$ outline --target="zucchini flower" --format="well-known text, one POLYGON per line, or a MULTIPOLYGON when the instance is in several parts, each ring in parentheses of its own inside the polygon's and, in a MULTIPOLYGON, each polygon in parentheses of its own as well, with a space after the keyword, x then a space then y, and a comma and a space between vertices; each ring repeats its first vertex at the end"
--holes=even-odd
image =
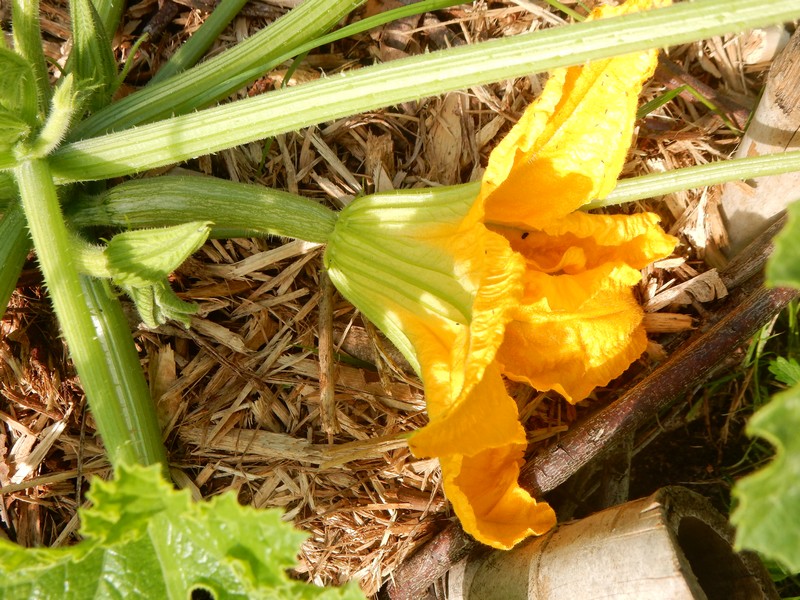
MULTIPOLYGON (((531 534, 543 534, 556 523, 554 511, 517 484, 527 442, 514 400, 508 395, 503 378, 525 382, 540 390, 554 390, 575 403, 622 373, 646 348, 643 313, 632 291, 646 265, 671 253, 677 241, 662 231, 654 214, 598 215, 578 211, 584 204, 608 194, 615 185, 631 143, 638 95, 655 68, 656 52, 652 50, 552 72, 544 90, 491 155, 479 190, 473 185, 373 195, 357 199, 342 212, 327 247, 324 264, 339 291, 388 336, 420 374, 425 387, 429 423, 408 440, 415 456, 439 457, 445 492, 467 533, 495 548, 509 548, 531 534)), ((625 5, 594 12, 593 18, 649 7, 662 1, 630 0, 625 5)))

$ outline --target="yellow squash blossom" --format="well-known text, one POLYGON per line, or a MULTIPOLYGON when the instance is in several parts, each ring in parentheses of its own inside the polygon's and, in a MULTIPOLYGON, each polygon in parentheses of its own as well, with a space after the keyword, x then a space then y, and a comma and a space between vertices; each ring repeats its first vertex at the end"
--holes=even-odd
MULTIPOLYGON (((423 379, 430 423, 409 438, 416 456, 437 456, 441 464, 444 489, 465 530, 483 543, 507 549, 528 536, 545 532, 556 523, 553 510, 520 487, 517 481, 527 443, 515 403, 506 390, 503 377, 526 382, 540 390, 555 390, 574 403, 622 373, 646 349, 641 310, 631 291, 646 264, 670 254, 676 241, 660 229, 656 215, 594 215, 577 211, 581 206, 612 191, 630 145, 639 91, 654 69, 656 54, 653 50, 552 72, 541 95, 491 155, 479 191, 472 185, 364 196, 342 211, 324 258, 335 286, 397 345, 423 379)), ((596 11, 592 18, 618 14, 665 2, 630 0, 624 6, 596 11)))

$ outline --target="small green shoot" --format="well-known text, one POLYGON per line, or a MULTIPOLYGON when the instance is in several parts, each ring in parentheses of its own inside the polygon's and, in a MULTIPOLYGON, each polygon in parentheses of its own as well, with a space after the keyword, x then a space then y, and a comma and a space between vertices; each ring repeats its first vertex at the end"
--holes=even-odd
POLYGON ((642 119, 654 111, 670 102, 684 92, 686 92, 690 94, 708 109, 718 115, 729 129, 736 134, 742 134, 743 132, 733 124, 723 110, 722 110, 692 86, 688 84, 684 84, 674 89, 669 90, 651 100, 640 107, 637 113, 637 119, 642 119))

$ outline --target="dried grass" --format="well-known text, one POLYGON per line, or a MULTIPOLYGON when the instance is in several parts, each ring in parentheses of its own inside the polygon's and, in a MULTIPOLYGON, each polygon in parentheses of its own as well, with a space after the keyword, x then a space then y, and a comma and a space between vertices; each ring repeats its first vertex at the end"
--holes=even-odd
MULTIPOLYGON (((299 572, 321 585, 359 578, 365 591, 372 595, 403 559, 452 517, 442 495, 436 462, 412 457, 402 436, 426 424, 422 385, 397 353, 349 304, 320 283, 320 247, 308 243, 275 239, 211 240, 173 276, 174 289, 201 306, 190 330, 168 325, 153 331, 136 328, 136 340, 159 412, 175 480, 199 498, 234 490, 243 503, 284 508, 289 519, 311 534, 301 552, 299 572)), ((530 76, 358 115, 193 161, 183 167, 228 178, 287 189, 341 208, 359 193, 472 180, 479 177, 489 151, 541 88, 542 77, 530 76)), ((75 542, 78 510, 90 478, 110 473, 102 447, 31 261, 2 323, 0 346, 0 419, 5 424, 0 437, 0 517, 9 536, 27 547, 75 542)), ((718 192, 712 189, 686 192, 624 208, 629 211, 654 210, 662 215, 666 228, 683 240, 674 257, 648 268, 639 291, 649 311, 646 323, 654 335, 653 356, 664 354, 658 342, 691 327, 698 304, 722 295, 712 268, 721 266, 725 234, 716 206, 718 192)), ((410 53, 557 25, 564 22, 540 1, 519 0, 506 4, 464 6, 403 22, 329 47, 305 60, 287 84, 410 53)), ((739 137, 691 97, 682 96, 645 118, 624 176, 697 164, 729 156, 739 137)), ((757 68, 741 61, 741 39, 732 36, 670 49, 671 59, 728 98, 752 107, 766 63, 757 68)), ((532 453, 567 429, 580 411, 592 410, 589 402, 577 408, 518 384, 509 384, 529 432, 532 453)), ((204 4, 181 1, 161 38, 143 47, 128 84, 142 84, 205 16, 204 4)), ((47 55, 62 64, 68 51, 68 13, 60 0, 42 2, 47 55)), ((213 53, 250 33, 284 10, 286 3, 253 2, 220 39, 213 53)), ((132 3, 114 43, 124 58, 141 27, 165 15, 155 0, 132 3)), ((281 84, 286 71, 278 69, 237 95, 257 94, 281 84)), ((654 80, 644 92, 647 100, 663 92, 664 83, 654 80)), ((598 396, 612 398, 625 384, 624 377, 598 396)), ((370 12, 387 8, 372 2, 370 12)))

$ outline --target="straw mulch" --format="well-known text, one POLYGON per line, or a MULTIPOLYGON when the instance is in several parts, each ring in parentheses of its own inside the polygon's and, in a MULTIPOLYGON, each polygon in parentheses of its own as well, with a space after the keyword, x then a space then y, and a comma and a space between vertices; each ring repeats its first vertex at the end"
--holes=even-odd
MULTIPOLYGON (((365 591, 373 595, 401 561, 452 517, 442 493, 436 461, 413 458, 403 436, 426 424, 422 384, 385 339, 321 279, 319 245, 276 239, 234 239, 209 242, 174 274, 173 287, 201 307, 189 331, 173 324, 150 332, 131 319, 142 362, 159 409, 175 481, 200 499, 234 489, 241 501, 259 507, 278 507, 311 536, 301 549, 299 573, 322 585, 359 578, 365 591), (326 335, 332 336, 331 348, 317 351, 326 335), (319 364, 334 361, 331 379, 319 364)), ((181 168, 286 189, 339 208, 363 192, 453 183, 479 178, 489 152, 540 90, 544 76, 531 76, 359 115, 199 159, 181 168)), ((31 257, 1 326, 0 343, 0 486, 0 520, 7 535, 25 546, 55 546, 76 542, 77 516, 91 477, 109 475, 109 466, 31 257)), ((706 188, 624 208, 629 211, 654 210, 663 216, 665 228, 683 240, 674 257, 648 269, 640 287, 653 343, 638 365, 643 368, 664 357, 663 343, 676 331, 689 330, 703 303, 725 293, 710 277, 695 279, 719 263, 725 233, 716 210, 717 190, 706 188)), ((289 85, 398 56, 560 25, 565 21, 542 0, 467 5, 412 19, 320 49, 310 55, 290 77, 289 85)), ((690 97, 681 97, 654 112, 642 122, 624 177, 727 158, 739 138, 720 118, 690 97)), ((156 32, 155 40, 143 46, 126 85, 141 86, 181 41, 203 21, 210 6, 197 0, 131 2, 114 43, 121 60, 147 24, 156 32)), ((750 109, 768 63, 746 64, 742 57, 748 37, 729 37, 670 49, 669 58, 720 93, 750 109)), ((626 377, 577 408, 516 383, 510 387, 528 429, 532 453, 564 432, 580 413, 617 394, 626 377)), ((287 2, 254 0, 219 40, 214 52, 236 42, 284 12, 287 2)), ((47 55, 62 64, 69 50, 68 11, 61 0, 46 0, 42 6, 47 55)), ((237 94, 257 94, 282 84, 287 65, 237 94)), ((656 79, 646 88, 646 100, 665 92, 665 83, 656 79)), ((370 3, 366 11, 386 10, 387 4, 370 3)))

